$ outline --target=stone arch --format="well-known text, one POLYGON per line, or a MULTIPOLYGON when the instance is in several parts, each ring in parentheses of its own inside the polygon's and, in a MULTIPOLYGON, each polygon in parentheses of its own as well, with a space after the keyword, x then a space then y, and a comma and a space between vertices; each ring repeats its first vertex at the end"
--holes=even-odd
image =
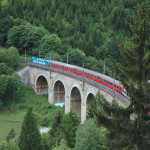
POLYGON ((86 110, 89 108, 94 97, 93 93, 89 93, 87 97, 86 104, 86 110))
POLYGON ((53 92, 53 100, 54 104, 57 103, 65 103, 65 89, 63 83, 59 80, 57 80, 54 85, 53 92))
POLYGON ((88 87, 86 91, 85 94, 86 92, 84 102, 85 102, 85 106, 83 112, 84 110, 85 116, 84 115, 85 118, 82 120, 86 120, 86 114, 87 116, 88 109, 93 99, 97 92, 98 91, 93 88, 89 87, 89 89, 88 87))
POLYGON ((70 106, 70 110, 71 108, 73 112, 77 112, 76 113, 79 117, 83 116, 81 114, 82 98, 83 100, 82 96, 83 98, 82 91, 80 84, 78 82, 74 81, 71 86, 69 94, 70 106))
POLYGON ((89 107, 91 100, 91 98, 95 96, 97 92, 98 91, 96 91, 92 88, 88 88, 86 91, 85 100, 86 108, 89 107), (88 103, 88 107, 87 105, 88 103))
POLYGON ((36 94, 40 95, 47 94, 48 94, 49 81, 48 83, 49 79, 48 81, 48 75, 47 74, 39 73, 36 75, 35 82, 34 81, 35 85, 35 90, 36 94))
POLYGON ((66 96, 67 92, 66 89, 67 91, 67 86, 65 81, 63 77, 59 75, 57 75, 54 79, 54 80, 52 84, 51 91, 50 89, 51 93, 53 93, 52 97, 51 97, 53 100, 52 104, 59 103, 65 103, 65 108, 66 106, 66 96))

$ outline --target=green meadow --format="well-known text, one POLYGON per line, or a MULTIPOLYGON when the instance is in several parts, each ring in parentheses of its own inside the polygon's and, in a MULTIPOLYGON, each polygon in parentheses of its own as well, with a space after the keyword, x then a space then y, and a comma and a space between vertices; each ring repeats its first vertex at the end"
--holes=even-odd
POLYGON ((15 138, 18 138, 19 135, 21 130, 21 126, 23 121, 23 119, 26 113, 26 111, 28 107, 32 107, 33 109, 33 111, 37 120, 37 122, 38 126, 47 127, 49 127, 53 118, 55 111, 60 110, 64 111, 64 108, 56 107, 48 103, 48 96, 46 95, 36 95, 31 87, 27 86, 23 86, 21 90, 22 90, 18 100, 16 101, 15 101, 14 105, 11 103, 0 110, 0 143, 5 140, 8 134, 11 129, 14 129, 16 136, 15 138), (12 107, 16 110, 12 112, 9 112, 10 107, 12 107))

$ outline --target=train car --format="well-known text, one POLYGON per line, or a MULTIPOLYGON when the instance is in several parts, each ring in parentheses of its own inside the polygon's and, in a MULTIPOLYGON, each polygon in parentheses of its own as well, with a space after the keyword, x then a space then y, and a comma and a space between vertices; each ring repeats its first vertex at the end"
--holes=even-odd
POLYGON ((80 75, 95 81, 100 83, 116 91, 121 94, 125 97, 128 98, 125 90, 119 81, 107 76, 100 73, 98 73, 94 71, 89 70, 84 68, 72 65, 59 62, 55 61, 51 61, 51 67, 52 67, 66 71, 71 72, 75 74, 80 75))
POLYGON ((50 64, 50 60, 47 60, 39 58, 32 57, 31 62, 37 63, 49 66, 50 64))

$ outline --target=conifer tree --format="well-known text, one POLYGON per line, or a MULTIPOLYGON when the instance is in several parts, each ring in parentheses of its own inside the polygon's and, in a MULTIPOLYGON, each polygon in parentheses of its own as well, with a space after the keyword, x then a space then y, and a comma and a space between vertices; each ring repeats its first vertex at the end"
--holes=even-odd
POLYGON ((49 145, 51 150, 55 145, 57 143, 61 143, 59 142, 63 139, 65 139, 65 135, 60 132, 62 119, 63 117, 63 115, 61 111, 57 111, 55 114, 51 127, 51 128, 49 132, 49 145))
POLYGON ((63 116, 62 112, 61 111, 57 111, 55 115, 51 126, 51 130, 49 132, 50 135, 53 136, 56 134, 56 131, 57 133, 60 129, 61 124, 63 116))
POLYGON ((92 109, 92 113, 96 115, 97 121, 104 126, 109 130, 108 138, 109 143, 108 143, 111 150, 115 149, 120 149, 124 148, 130 150, 134 149, 139 150, 149 150, 146 148, 150 147, 149 142, 150 144, 150 116, 147 114, 150 110, 150 85, 148 81, 150 78, 150 50, 146 50, 146 44, 149 39, 149 18, 150 14, 149 13, 148 4, 143 0, 141 7, 137 12, 137 17, 133 20, 133 24, 130 26, 134 36, 133 37, 128 44, 128 46, 124 45, 119 42, 119 49, 122 55, 126 62, 126 66, 122 66, 121 64, 113 62, 114 69, 116 74, 123 85, 126 89, 130 97, 131 102, 128 107, 125 108, 120 106, 115 103, 110 104, 110 103, 106 101, 104 97, 99 94, 97 96, 95 104, 92 106, 96 109, 92 109))
POLYGON ((64 135, 66 136, 67 145, 71 148, 73 148, 75 145, 75 138, 76 130, 76 126, 74 126, 74 122, 72 120, 70 115, 68 114, 67 114, 63 117, 61 125, 61 132, 65 134, 64 135))
POLYGON ((14 129, 11 129, 10 132, 9 132, 7 137, 6 138, 7 143, 9 143, 10 140, 14 138, 16 134, 15 135, 14 129))
POLYGON ((24 120, 22 126, 21 133, 19 139, 19 146, 20 150, 41 150, 43 149, 41 140, 41 136, 38 128, 37 127, 36 120, 32 111, 32 108, 29 108, 24 118, 24 120))

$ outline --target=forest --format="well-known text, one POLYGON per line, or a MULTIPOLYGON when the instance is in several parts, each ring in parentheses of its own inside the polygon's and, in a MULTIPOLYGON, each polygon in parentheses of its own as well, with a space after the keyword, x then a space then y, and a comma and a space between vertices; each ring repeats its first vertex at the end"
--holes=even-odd
POLYGON ((81 66, 84 60, 87 64, 87 68, 100 72, 104 71, 103 67, 104 61, 106 64, 106 74, 112 77, 112 68, 110 64, 110 56, 112 56, 117 62, 124 63, 124 62, 118 50, 117 39, 124 42, 127 38, 132 36, 131 28, 130 30, 129 25, 132 21, 132 18, 135 14, 136 9, 137 9, 141 2, 140 0, 81 0, 39 0, 1 0, 0 7, 0 46, 8 48, 8 47, 12 46, 16 47, 21 55, 25 53, 25 49, 27 52, 27 54, 38 57, 40 52, 40 56, 44 58, 49 58, 50 52, 52 56, 52 59, 64 62, 66 62, 67 56, 67 52, 69 57, 69 63, 81 66))
POLYGON ((17 138, 12 128, 3 142, 0 141, 0 149, 5 150, 85 150, 149 150, 150 144, 150 117, 147 115, 150 110, 150 100, 149 96, 150 92, 150 88, 148 80, 150 79, 150 40, 149 36, 150 14, 150 4, 149 0, 57 0, 0 0, 0 114, 6 108, 12 106, 16 109, 16 113, 21 113, 22 119, 22 125, 17 138), (21 80, 16 71, 25 66, 19 63, 24 60, 25 54, 30 62, 31 56, 40 57, 46 59, 50 59, 50 54, 52 60, 63 62, 67 63, 67 56, 69 64, 80 66, 84 63, 86 68, 114 77, 120 81, 126 89, 131 99, 131 103, 125 108, 118 105, 114 100, 112 104, 107 102, 103 96, 98 93, 94 99, 89 109, 87 119, 83 125, 80 124, 80 119, 73 111, 65 115, 63 109, 60 110, 51 105, 39 102, 42 98, 34 95, 29 87, 25 87, 21 84, 21 80), (40 135, 39 131, 37 126, 48 126, 52 129, 46 134, 40 135), (34 100, 27 100, 29 98, 34 100))

